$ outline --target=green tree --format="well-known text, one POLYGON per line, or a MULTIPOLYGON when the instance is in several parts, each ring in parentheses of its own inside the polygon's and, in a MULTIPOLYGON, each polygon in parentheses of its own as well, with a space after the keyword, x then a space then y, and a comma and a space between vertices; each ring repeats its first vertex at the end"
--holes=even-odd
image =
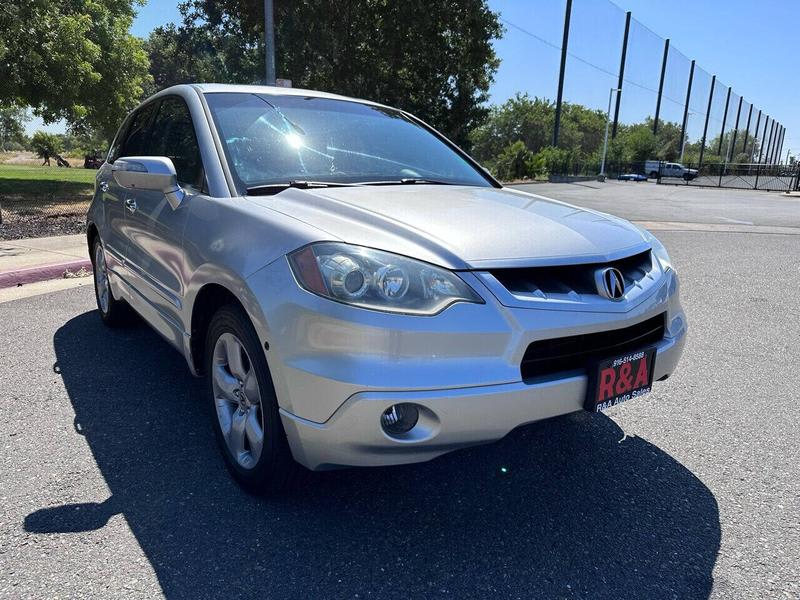
MULTIPOLYGON (((311 88, 360 97, 403 108, 414 113, 462 145, 468 144, 467 133, 485 118, 487 93, 499 63, 491 43, 503 33, 496 14, 489 10, 487 0, 337 0, 334 8, 330 0, 275 0, 277 73, 292 80, 295 87, 311 88)), ((263 3, 257 0, 190 0, 182 5, 183 22, 177 27, 164 27, 154 33, 147 42, 154 80, 159 87, 187 81, 254 82, 263 80, 263 3)))
MULTIPOLYGON (((706 140, 706 146, 703 155, 703 164, 714 163, 722 163, 726 160, 724 158, 731 141, 731 132, 725 132, 722 136, 718 135, 706 140), (720 139, 722 140, 720 145, 720 139)), ((699 161, 699 151, 700 145, 698 141, 697 148, 699 161)))
POLYGON ((559 137, 559 148, 571 150, 575 155, 586 157, 597 151, 601 148, 605 131, 606 115, 604 111, 591 109, 579 104, 564 102, 562 106, 562 113, 559 137))
POLYGON ((539 98, 532 98, 528 95, 519 93, 501 105, 492 107, 486 120, 471 132, 472 152, 476 159, 488 164, 505 149, 520 140, 528 150, 534 153, 551 143, 554 118, 554 104, 548 100, 539 98))
POLYGON ((18 149, 25 145, 25 135, 24 124, 29 118, 25 109, 13 106, 0 107, 0 151, 14 149, 18 149))
POLYGON ((652 131, 652 123, 646 122, 619 127, 617 136, 611 141, 609 154, 612 158, 612 162, 643 162, 649 159, 656 158, 657 140, 652 131))
POLYGON ((49 133, 42 131, 36 131, 32 137, 31 142, 34 150, 39 157, 44 159, 48 164, 50 158, 60 153, 63 147, 61 137, 56 134, 49 133))
MULTIPOLYGON (((680 155, 681 139, 681 133, 682 129, 681 124, 669 121, 660 121, 658 130, 655 136, 655 158, 667 161, 677 161, 680 155)), ((649 116, 645 123, 651 127, 653 121, 649 116)))
POLYGON ((263 56, 260 49, 255 46, 243 46, 238 35, 228 33, 220 35, 207 25, 200 24, 178 27, 172 23, 153 30, 144 45, 149 57, 152 88, 148 91, 153 92, 176 84, 198 82, 247 83, 260 83, 263 69, 263 56))
MULTIPOLYGON (((522 141, 531 152, 537 153, 552 144, 553 131, 555 115, 555 104, 549 100, 518 93, 503 104, 491 108, 487 119, 472 131, 471 136, 473 155, 480 161, 488 163, 505 148, 517 141, 522 141)), ((602 111, 589 109, 581 105, 564 102, 562 106, 562 113, 559 144, 559 148, 568 151, 572 157, 587 157, 596 152, 602 144, 606 117, 602 111)))
POLYGON ((56 134, 60 141, 60 146, 64 153, 69 153, 75 155, 83 155, 93 153, 96 151, 104 152, 108 148, 108 143, 105 137, 97 131, 83 131, 78 133, 73 132, 69 132, 62 134, 56 134))
POLYGON ((63 118, 76 130, 94 128, 110 138, 126 113, 142 98, 144 84, 149 80, 147 57, 140 41, 129 33, 134 15, 134 8, 142 0, 71 0, 52 2, 41 0, 28 0, 24 2, 3 2, 0 11, 0 102, 30 107, 48 123, 63 118))

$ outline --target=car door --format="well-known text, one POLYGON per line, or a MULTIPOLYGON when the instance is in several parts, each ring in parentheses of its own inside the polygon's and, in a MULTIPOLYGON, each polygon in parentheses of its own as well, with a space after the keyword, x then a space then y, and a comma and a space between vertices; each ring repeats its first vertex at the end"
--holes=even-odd
POLYGON ((129 190, 126 202, 126 268, 139 295, 140 311, 163 334, 174 341, 180 347, 182 343, 183 328, 180 313, 184 294, 182 273, 185 263, 182 240, 191 196, 202 191, 204 173, 196 136, 189 110, 184 100, 177 96, 168 96, 161 99, 157 107, 142 156, 165 156, 171 159, 176 169, 178 181, 187 194, 182 203, 175 208, 171 206, 163 192, 144 190, 129 190))
MULTIPOLYGON (((105 224, 101 236, 105 248, 108 267, 114 275, 124 275, 125 237, 125 227, 126 213, 124 204, 128 196, 128 191, 117 183, 110 167, 102 170, 98 184, 102 195, 105 224)), ((155 105, 151 103, 142 107, 132 114, 120 130, 119 138, 109 152, 108 163, 113 164, 119 157, 139 154, 143 148, 144 135, 154 115, 155 105)))

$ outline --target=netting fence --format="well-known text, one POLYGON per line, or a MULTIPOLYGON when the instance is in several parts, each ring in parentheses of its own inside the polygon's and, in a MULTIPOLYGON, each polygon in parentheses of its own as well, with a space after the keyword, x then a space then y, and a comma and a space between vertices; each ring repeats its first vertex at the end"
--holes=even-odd
MULTIPOLYGON (((610 143, 626 129, 649 128, 656 136, 659 154, 666 159, 699 165, 736 163, 771 165, 781 163, 786 130, 764 107, 758 106, 682 52, 673 44, 609 0, 529 0, 523 3, 508 0, 497 3, 506 32, 496 45, 504 57, 496 80, 503 83, 494 95, 496 100, 520 91, 555 101, 556 107, 551 145, 564 148, 574 143, 574 132, 565 123, 564 114, 570 105, 580 105, 608 118, 610 143)), ((603 150, 602 131, 596 144, 598 156, 603 150)))

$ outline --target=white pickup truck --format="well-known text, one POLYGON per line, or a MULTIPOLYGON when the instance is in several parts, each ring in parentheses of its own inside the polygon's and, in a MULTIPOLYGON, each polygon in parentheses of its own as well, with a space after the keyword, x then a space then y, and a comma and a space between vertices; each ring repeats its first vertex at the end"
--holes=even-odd
POLYGON ((659 177, 659 172, 661 177, 669 177, 682 178, 687 181, 696 178, 698 173, 696 169, 690 169, 685 167, 679 163, 668 162, 655 160, 649 160, 645 162, 645 172, 649 178, 655 178, 659 177))

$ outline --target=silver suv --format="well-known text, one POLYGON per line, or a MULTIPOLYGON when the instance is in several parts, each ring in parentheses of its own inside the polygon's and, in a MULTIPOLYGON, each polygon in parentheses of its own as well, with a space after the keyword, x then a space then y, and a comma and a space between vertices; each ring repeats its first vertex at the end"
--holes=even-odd
POLYGON ((122 322, 131 307, 185 357, 192 373, 207 377, 208 401, 219 443, 231 473, 247 488, 269 492, 281 488, 300 464, 311 469, 397 464, 427 460, 460 447, 497 440, 521 424, 581 410, 598 411, 643 394, 676 369, 688 326, 678 298, 678 277, 663 246, 646 231, 618 218, 503 187, 461 150, 412 115, 385 106, 319 92, 254 86, 184 85, 166 89, 141 104, 124 122, 100 171, 87 223, 100 317, 110 326, 122 322))

